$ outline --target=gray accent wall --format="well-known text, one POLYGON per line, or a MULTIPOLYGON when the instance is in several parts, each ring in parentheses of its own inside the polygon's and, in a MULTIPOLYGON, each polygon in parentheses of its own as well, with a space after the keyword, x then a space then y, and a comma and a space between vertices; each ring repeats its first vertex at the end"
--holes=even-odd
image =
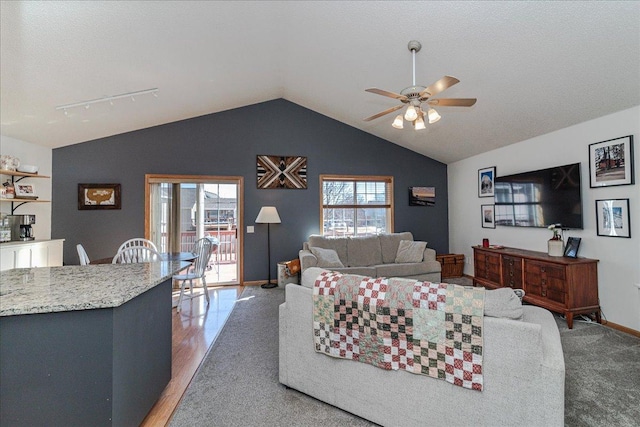
MULTIPOLYGON (((411 231, 416 240, 424 240, 439 253, 448 253, 448 202, 446 165, 366 133, 283 99, 271 101, 64 147, 53 149, 52 187, 52 238, 65 238, 64 264, 79 264, 75 246, 81 242, 92 259, 112 256, 122 242, 130 238, 144 236, 144 177, 146 173, 164 174, 244 176, 244 281, 263 280, 267 279, 267 225, 253 223, 262 205, 273 205, 277 207, 283 223, 271 226, 271 278, 277 278, 276 262, 295 259, 308 235, 320 232, 319 174, 370 175, 392 175, 394 179, 395 212, 394 231, 411 231), (256 155, 306 156, 308 161, 308 188, 304 190, 258 190, 256 183, 256 155), (77 210, 77 187, 79 183, 120 183, 122 188, 122 210, 77 210), (408 206, 408 190, 410 186, 436 186, 436 207, 408 206), (246 225, 255 225, 255 233, 246 234, 246 225)), ((429 144, 427 130, 424 134, 424 143, 429 144)), ((399 132, 413 132, 406 128, 399 132)))

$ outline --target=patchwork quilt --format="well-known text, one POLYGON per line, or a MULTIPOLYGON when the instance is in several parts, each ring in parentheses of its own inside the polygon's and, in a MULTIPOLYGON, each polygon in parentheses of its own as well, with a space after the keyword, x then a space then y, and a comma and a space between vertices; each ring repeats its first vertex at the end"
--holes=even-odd
POLYGON ((481 391, 483 387, 482 360, 483 344, 484 288, 466 287, 454 284, 434 283, 398 278, 376 278, 332 272, 324 272, 316 278, 313 291, 313 328, 315 351, 334 357, 359 361, 389 370, 403 370, 440 379, 462 387, 481 391))

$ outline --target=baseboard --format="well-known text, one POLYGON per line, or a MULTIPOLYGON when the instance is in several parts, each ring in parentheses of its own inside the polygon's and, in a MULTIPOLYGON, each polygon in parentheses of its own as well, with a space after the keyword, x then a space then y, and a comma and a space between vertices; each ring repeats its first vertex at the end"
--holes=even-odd
POLYGON ((640 331, 635 330, 615 323, 608 321, 602 320, 602 324, 613 329, 632 335, 636 337, 640 338, 640 331))

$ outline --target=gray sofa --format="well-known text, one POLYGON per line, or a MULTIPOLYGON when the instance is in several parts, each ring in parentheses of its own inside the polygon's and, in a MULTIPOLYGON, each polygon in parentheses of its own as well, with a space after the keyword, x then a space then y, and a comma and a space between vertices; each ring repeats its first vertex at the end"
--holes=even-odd
POLYGON ((409 232, 402 232, 372 236, 356 237, 340 237, 336 238, 317 235, 311 235, 299 253, 302 272, 311 267, 320 267, 345 273, 363 275, 371 277, 400 277, 433 282, 441 282, 441 265, 436 259, 436 251, 426 246, 419 257, 412 262, 396 262, 399 254, 398 250, 402 241, 413 241, 413 235, 409 232), (316 248, 335 251, 340 262, 336 264, 323 263, 322 256, 318 257, 313 252, 316 248))
MULTIPOLYGON (((302 285, 286 284, 286 299, 279 309, 279 382, 325 402, 384 426, 430 425, 441 426, 564 426, 564 392, 565 366, 558 328, 550 312, 542 308, 527 305, 519 307, 522 320, 496 317, 484 317, 484 359, 483 364, 484 388, 481 392, 462 388, 444 381, 402 371, 387 371, 365 363, 334 358, 315 352, 312 330, 312 289, 315 279, 322 269, 311 268, 302 273, 302 285)), ((490 294, 488 290, 485 297, 485 316, 487 315, 490 294)))

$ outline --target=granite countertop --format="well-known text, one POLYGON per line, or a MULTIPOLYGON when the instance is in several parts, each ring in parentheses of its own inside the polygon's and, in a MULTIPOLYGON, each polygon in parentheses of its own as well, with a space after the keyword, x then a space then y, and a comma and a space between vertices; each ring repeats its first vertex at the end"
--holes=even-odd
POLYGON ((99 265, 26 268, 8 270, 0 272, 0 316, 6 316, 117 307, 132 299, 162 282, 189 265, 189 263, 179 261, 129 264, 105 264, 99 265))

